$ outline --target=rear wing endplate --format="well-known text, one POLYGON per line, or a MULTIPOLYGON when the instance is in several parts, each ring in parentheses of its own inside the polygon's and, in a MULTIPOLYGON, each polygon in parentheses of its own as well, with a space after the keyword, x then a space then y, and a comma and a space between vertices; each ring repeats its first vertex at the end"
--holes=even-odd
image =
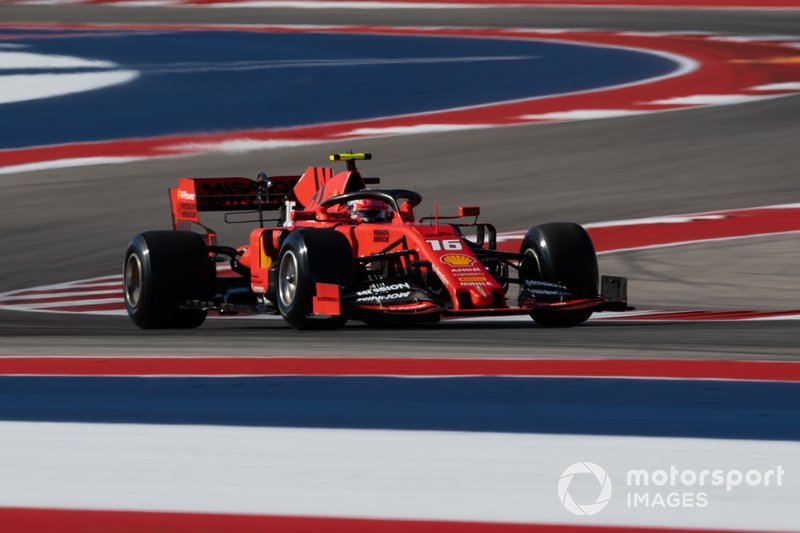
POLYGON ((301 176, 278 176, 268 177, 261 175, 258 180, 241 177, 199 178, 183 178, 179 180, 178 187, 169 189, 174 230, 189 230, 192 223, 200 225, 199 212, 208 211, 235 211, 278 210, 283 206, 285 201, 293 199, 293 188, 301 176))

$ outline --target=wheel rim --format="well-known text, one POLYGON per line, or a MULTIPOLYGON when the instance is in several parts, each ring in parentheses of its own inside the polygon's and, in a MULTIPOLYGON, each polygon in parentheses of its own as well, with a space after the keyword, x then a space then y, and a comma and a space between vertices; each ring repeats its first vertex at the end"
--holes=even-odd
POLYGON ((522 255, 524 255, 532 258, 535 262, 537 273, 537 278, 542 278, 541 263, 540 265, 539 259, 534 249, 529 248, 524 251, 522 255))
POLYGON ((291 306, 295 298, 297 290, 297 279, 298 267, 296 257, 292 251, 287 251, 284 255, 279 268, 278 290, 281 303, 286 307, 291 306))
POLYGON ((126 302, 130 307, 134 308, 138 307, 141 299, 142 287, 142 266, 139 257, 135 254, 130 254, 126 262, 124 276, 124 280, 125 296, 126 302))

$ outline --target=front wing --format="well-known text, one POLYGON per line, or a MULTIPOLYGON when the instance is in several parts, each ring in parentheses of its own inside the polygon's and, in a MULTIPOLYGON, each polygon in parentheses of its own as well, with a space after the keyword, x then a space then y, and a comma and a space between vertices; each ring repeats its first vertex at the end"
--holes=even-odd
POLYGON ((555 312, 580 310, 605 311, 622 311, 634 309, 627 304, 627 278, 611 276, 601 276, 601 294, 594 297, 569 297, 563 296, 556 300, 540 299, 527 299, 518 306, 513 306, 482 308, 456 308, 439 304, 435 298, 419 288, 411 288, 409 292, 402 288, 411 300, 394 303, 389 299, 373 297, 365 299, 363 291, 341 296, 339 286, 317 283, 317 293, 324 296, 315 298, 314 303, 314 314, 320 316, 349 316, 356 317, 361 315, 406 316, 438 314, 443 317, 509 316, 530 314, 535 311, 546 311, 555 312))

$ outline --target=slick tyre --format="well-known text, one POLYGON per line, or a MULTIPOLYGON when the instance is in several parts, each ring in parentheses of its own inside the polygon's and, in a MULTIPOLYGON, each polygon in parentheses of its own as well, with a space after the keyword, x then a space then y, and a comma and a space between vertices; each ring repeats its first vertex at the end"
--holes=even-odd
MULTIPOLYGON (((564 285, 573 295, 590 297, 597 296, 599 272, 596 253, 590 237, 582 226, 572 223, 549 223, 530 228, 521 244, 520 253, 532 258, 521 265, 520 279, 531 279, 564 285)), ((592 314, 592 310, 552 311, 537 310, 531 313, 531 317, 539 324, 546 327, 570 327, 585 322, 592 314)))
POLYGON ((295 329, 333 329, 343 326, 347 319, 343 317, 323 318, 312 317, 314 296, 316 291, 316 282, 340 285, 343 293, 348 291, 353 287, 355 267, 350 244, 343 235, 333 230, 317 229, 299 229, 290 233, 281 246, 277 274, 277 300, 279 311, 287 323, 295 329))
POLYGON ((208 311, 180 308, 181 302, 189 300, 206 300, 213 285, 213 266, 209 258, 206 245, 202 237, 196 233, 179 231, 151 231, 139 234, 132 239, 126 251, 123 267, 123 289, 127 311, 134 323, 144 329, 157 329, 174 328, 178 329, 195 328, 204 322, 208 311))

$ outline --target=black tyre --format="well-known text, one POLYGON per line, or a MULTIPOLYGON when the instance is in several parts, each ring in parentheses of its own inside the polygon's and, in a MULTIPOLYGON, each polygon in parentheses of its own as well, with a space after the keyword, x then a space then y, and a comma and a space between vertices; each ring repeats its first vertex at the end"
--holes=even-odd
MULTIPOLYGON (((596 254, 592 241, 583 227, 573 223, 549 223, 530 228, 521 244, 520 253, 532 258, 523 262, 520 269, 520 278, 536 280, 565 286, 572 295, 578 297, 597 297, 599 273, 596 254)), ((592 310, 552 311, 544 311, 538 310, 531 313, 531 317, 540 325, 548 327, 571 327, 586 321, 592 314, 592 310)))
POLYGON ((343 235, 333 230, 315 229, 298 229, 288 235, 281 247, 277 272, 277 298, 278 307, 283 317, 290 326, 297 329, 326 329, 340 327, 347 321, 345 317, 323 318, 309 317, 313 310, 313 298, 315 294, 317 282, 341 285, 344 292, 350 291, 354 280, 355 264, 349 242, 343 235))
POLYGON ((214 265, 210 262, 205 241, 197 233, 178 231, 151 231, 136 235, 128 245, 123 266, 123 289, 127 311, 133 322, 142 328, 195 328, 203 323, 207 315, 206 311, 180 308, 180 302, 188 300, 206 300, 213 285, 214 265))

